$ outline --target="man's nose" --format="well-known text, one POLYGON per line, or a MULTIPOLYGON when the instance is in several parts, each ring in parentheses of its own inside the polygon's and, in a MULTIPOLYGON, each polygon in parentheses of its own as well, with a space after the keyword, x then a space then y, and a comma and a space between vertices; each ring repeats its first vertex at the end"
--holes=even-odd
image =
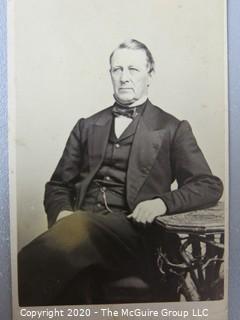
POLYGON ((121 74, 120 80, 122 81, 120 82, 124 82, 122 83, 130 81, 130 75, 129 71, 124 69, 121 74))

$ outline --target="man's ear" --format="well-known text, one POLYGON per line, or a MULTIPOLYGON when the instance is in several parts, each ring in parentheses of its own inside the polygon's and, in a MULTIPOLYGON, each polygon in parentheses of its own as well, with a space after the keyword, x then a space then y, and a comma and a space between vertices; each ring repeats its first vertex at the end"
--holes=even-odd
POLYGON ((152 81, 153 71, 149 71, 151 72, 148 72, 148 76, 147 85, 149 87, 152 81))

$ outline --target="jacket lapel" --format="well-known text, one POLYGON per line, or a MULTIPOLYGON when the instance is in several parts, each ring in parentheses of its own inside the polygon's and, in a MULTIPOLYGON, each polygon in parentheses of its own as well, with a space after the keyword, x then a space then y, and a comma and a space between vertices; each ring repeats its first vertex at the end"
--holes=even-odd
POLYGON ((105 113, 101 115, 101 116, 96 123, 91 126, 89 133, 88 140, 89 160, 90 172, 96 171, 94 169, 98 168, 101 164, 102 163, 109 137, 112 121, 112 114, 110 109, 108 109, 105 113))
POLYGON ((139 123, 134 139, 129 159, 129 164, 127 174, 127 200, 130 208, 133 209, 134 207, 134 202, 140 190, 149 174, 152 167, 157 156, 163 140, 164 130, 162 129, 158 129, 159 125, 159 120, 158 116, 157 119, 149 100, 143 115, 139 122, 139 123))

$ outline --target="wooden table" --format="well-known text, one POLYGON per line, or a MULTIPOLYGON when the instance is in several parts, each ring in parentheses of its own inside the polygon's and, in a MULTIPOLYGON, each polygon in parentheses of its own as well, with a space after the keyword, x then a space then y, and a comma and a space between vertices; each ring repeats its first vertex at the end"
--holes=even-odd
POLYGON ((223 298, 223 272, 224 240, 224 203, 220 202, 216 206, 206 209, 177 214, 158 217, 156 221, 158 225, 165 229, 168 232, 173 232, 178 234, 181 238, 182 243, 179 249, 182 260, 178 263, 174 263, 170 260, 167 251, 159 250, 158 262, 159 270, 163 273, 168 272, 177 274, 179 279, 179 287, 186 300, 215 300, 223 298))

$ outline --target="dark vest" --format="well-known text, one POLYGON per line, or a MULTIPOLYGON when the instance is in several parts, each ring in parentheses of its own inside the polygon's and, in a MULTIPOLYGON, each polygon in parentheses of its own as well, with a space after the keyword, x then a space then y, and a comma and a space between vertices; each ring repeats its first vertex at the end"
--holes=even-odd
POLYGON ((83 204, 81 208, 86 210, 97 211, 101 211, 105 209, 108 211, 124 211, 128 214, 129 210, 126 198, 126 178, 130 153, 132 144, 137 127, 145 104, 138 107, 138 115, 128 126, 124 131, 119 138, 116 137, 114 127, 114 121, 112 121, 112 125, 102 165, 101 166, 91 183, 87 191, 83 204))

